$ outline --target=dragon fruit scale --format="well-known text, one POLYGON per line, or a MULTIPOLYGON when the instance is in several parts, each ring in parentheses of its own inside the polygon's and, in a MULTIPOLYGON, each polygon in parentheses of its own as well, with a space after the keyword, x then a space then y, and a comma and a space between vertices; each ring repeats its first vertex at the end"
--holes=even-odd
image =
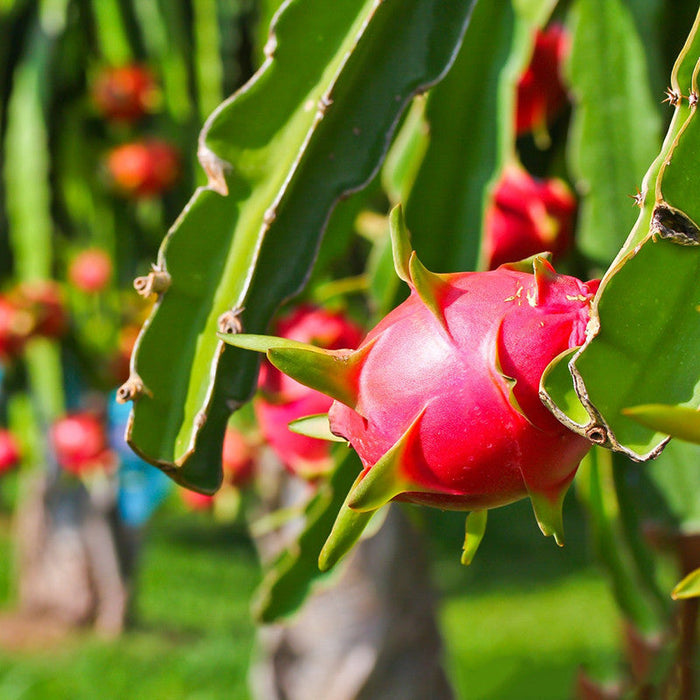
MULTIPOLYGON (((561 507, 565 493, 591 443, 567 429, 542 404, 538 395, 540 379, 547 365, 559 354, 583 342, 597 281, 584 283, 575 278, 557 274, 544 256, 485 272, 434 274, 424 267, 411 249, 399 206, 391 214, 393 251, 397 273, 412 288, 409 298, 390 313, 365 337, 358 349, 329 351, 281 339, 240 335, 226 339, 235 345, 266 352, 271 362, 282 371, 336 399, 329 410, 330 432, 347 440, 365 465, 348 495, 344 509, 370 513, 393 499, 469 512, 463 560, 468 564, 484 530, 486 510, 530 496, 541 530, 562 543, 561 507)), ((326 547, 336 537, 346 547, 348 536, 332 532, 326 547)), ((341 512, 335 525, 344 520, 354 528, 356 521, 341 512)))

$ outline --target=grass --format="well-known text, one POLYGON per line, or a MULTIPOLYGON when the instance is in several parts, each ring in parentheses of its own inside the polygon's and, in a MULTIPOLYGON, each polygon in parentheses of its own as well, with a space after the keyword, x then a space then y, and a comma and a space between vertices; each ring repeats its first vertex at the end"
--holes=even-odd
MULTIPOLYGON (((248 601, 259 577, 255 554, 247 538, 236 527, 216 525, 202 514, 171 513, 160 514, 152 525, 141 556, 136 612, 137 623, 126 635, 115 641, 102 641, 87 635, 77 636, 59 648, 33 653, 0 654, 0 699, 5 700, 95 700, 120 700, 124 698, 210 700, 221 698, 241 700, 248 698, 246 678, 255 631, 248 612, 248 601)), ((1 561, 7 561, 8 537, 5 529, 2 539, 1 561)))
MULTIPOLYGON (((247 675, 255 633, 248 611, 248 602, 259 576, 254 550, 239 527, 217 525, 201 514, 185 514, 171 507, 161 512, 151 525, 142 555, 138 586, 136 626, 117 641, 101 641, 87 635, 77 636, 59 648, 30 653, 0 653, 0 699, 5 700, 83 700, 135 697, 141 699, 248 700, 247 675)), ((538 533, 527 502, 492 512, 482 549, 469 569, 459 565, 461 515, 428 512, 426 520, 431 536, 434 577, 441 596, 440 618, 446 642, 446 662, 461 700, 560 700, 569 696, 576 669, 582 663, 612 662, 617 642, 617 615, 604 582, 588 561, 580 516, 575 510, 567 515, 570 542, 561 550, 538 533)), ((0 605, 10 597, 8 567, 0 567, 0 605)), ((9 530, 0 526, 0 561, 8 561, 9 530)))

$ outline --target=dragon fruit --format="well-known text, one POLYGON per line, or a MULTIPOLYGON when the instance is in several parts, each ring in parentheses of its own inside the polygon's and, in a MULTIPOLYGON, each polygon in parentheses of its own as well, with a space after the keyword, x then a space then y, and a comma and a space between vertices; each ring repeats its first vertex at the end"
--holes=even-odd
POLYGON ((233 336, 228 342, 252 349, 265 350, 274 366, 336 399, 329 412, 330 431, 350 442, 365 466, 348 495, 346 509, 370 513, 393 499, 469 512, 464 560, 469 561, 484 529, 486 510, 530 496, 541 530, 562 543, 562 502, 578 466, 591 444, 559 423, 539 400, 539 381, 548 363, 561 353, 584 342, 592 298, 599 284, 557 274, 544 256, 487 272, 436 274, 427 270, 412 251, 399 207, 391 215, 395 267, 400 277, 410 285, 412 295, 372 329, 357 350, 326 351, 299 343, 260 336, 233 336))
POLYGON ((551 251, 554 262, 572 247, 576 199, 571 191, 563 181, 555 178, 545 179, 533 178, 520 164, 512 164, 506 167, 494 191, 492 201, 485 214, 485 233, 483 245, 483 268, 494 269, 504 263, 517 261, 544 251, 551 251))
POLYGON ((528 66, 518 82, 517 93, 516 131, 519 136, 526 133, 532 132, 537 142, 543 146, 548 145, 549 139, 547 126, 562 110, 567 102, 567 94, 561 78, 561 69, 569 50, 570 38, 564 27, 558 24, 554 24, 536 34, 532 57, 528 66))
POLYGON ((21 457, 21 451, 19 442, 12 432, 4 428, 0 428, 0 476, 16 467, 20 463, 21 457))

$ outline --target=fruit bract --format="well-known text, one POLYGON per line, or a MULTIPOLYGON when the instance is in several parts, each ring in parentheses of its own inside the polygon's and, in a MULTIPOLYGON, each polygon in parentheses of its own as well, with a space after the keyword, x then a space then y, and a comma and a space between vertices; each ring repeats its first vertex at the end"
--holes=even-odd
MULTIPOLYGON (((327 471, 331 466, 329 445, 326 441, 289 431, 288 424, 294 420, 314 414, 327 413, 333 400, 327 395, 301 384, 266 362, 262 367, 259 382, 259 394, 254 403, 255 414, 263 436, 290 472, 308 478, 314 478, 327 471)), ((288 317, 281 319, 276 328, 280 336, 299 342, 312 343, 326 349, 355 348, 362 339, 362 330, 342 314, 305 304, 296 308, 288 317)))
POLYGON ((435 274, 426 269, 411 250, 400 209, 391 214, 395 266, 400 277, 411 286, 411 296, 370 331, 357 350, 328 351, 275 339, 260 340, 260 336, 234 336, 229 342, 254 349, 265 349, 273 365, 335 398, 329 413, 331 432, 348 440, 365 465, 345 504, 360 512, 374 511, 393 499, 476 512, 470 531, 483 535, 484 511, 529 496, 542 531, 562 542, 561 509, 565 493, 590 443, 558 422, 539 400, 539 381, 550 360, 584 341, 592 300, 598 284, 558 274, 544 257, 486 272, 435 274))
POLYGON ((534 178, 517 163, 507 166, 495 188, 491 202, 485 214, 485 232, 483 244, 483 268, 494 269, 504 263, 513 262, 547 251, 551 252, 554 262, 566 253, 572 246, 576 201, 574 195, 563 181, 555 178, 549 179, 534 178))

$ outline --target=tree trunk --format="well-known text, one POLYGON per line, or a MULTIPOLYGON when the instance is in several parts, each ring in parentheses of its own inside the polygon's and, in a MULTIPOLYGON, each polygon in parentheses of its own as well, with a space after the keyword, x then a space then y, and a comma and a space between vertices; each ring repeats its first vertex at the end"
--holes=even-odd
POLYGON ((132 550, 116 512, 114 485, 106 483, 88 491, 81 482, 63 477, 54 478, 42 476, 32 481, 24 498, 19 504, 15 522, 15 538, 18 574, 19 613, 29 618, 62 623, 67 627, 93 626, 101 635, 116 636, 124 629, 128 605, 132 550))
MULTIPOLYGON (((454 696, 442 664, 442 643, 436 619, 436 606, 422 540, 399 508, 392 505, 386 521, 374 536, 360 542, 345 562, 339 565, 340 572, 330 585, 319 586, 309 597, 299 613, 288 623, 263 627, 259 633, 259 659, 251 670, 251 686, 256 700, 307 700, 312 697, 327 700, 376 700, 380 698, 400 698, 404 700, 451 700, 454 696)), ((259 542, 265 560, 272 555, 269 543, 259 542)))

